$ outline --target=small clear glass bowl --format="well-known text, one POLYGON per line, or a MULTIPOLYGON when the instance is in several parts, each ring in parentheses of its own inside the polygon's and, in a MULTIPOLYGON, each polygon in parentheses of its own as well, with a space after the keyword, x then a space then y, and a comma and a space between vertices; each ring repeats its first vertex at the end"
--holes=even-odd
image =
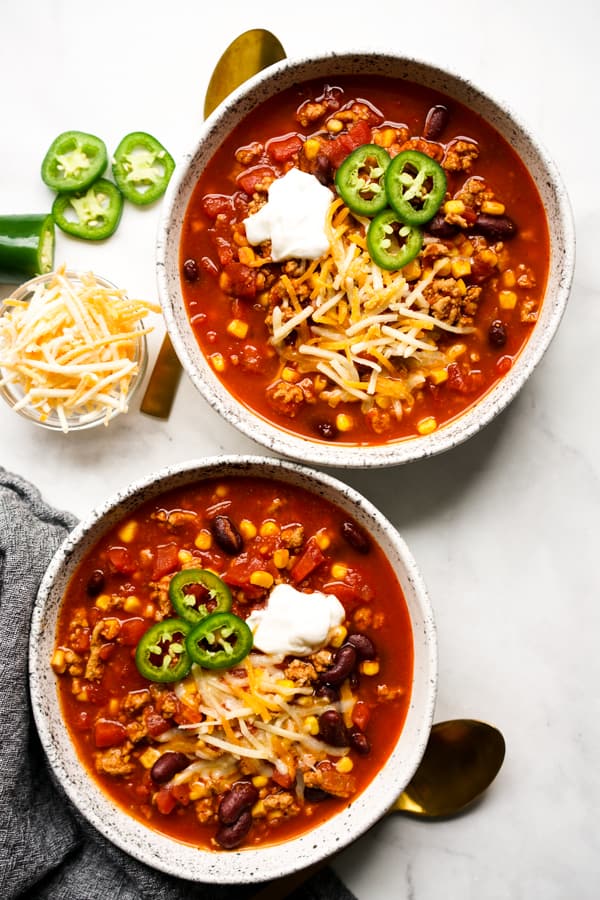
MULTIPOLYGON (((106 424, 129 407, 133 398, 143 381, 147 366, 148 356, 147 340, 141 319, 135 328, 140 332, 133 359, 138 367, 130 381, 126 398, 126 409, 116 409, 100 408, 96 411, 69 412, 65 422, 54 409, 47 413, 30 403, 22 406, 18 406, 25 395, 23 388, 17 383, 8 382, 0 385, 0 395, 15 412, 34 423, 51 430, 66 432, 85 430, 102 424, 106 424)), ((12 292, 9 297, 0 300, 0 317, 6 314, 11 307, 7 301, 14 299, 22 301, 30 299, 38 286, 52 280, 58 273, 52 272, 28 280, 12 292)), ((94 273, 68 270, 61 273, 71 282, 81 283, 86 276, 91 275, 101 287, 115 291, 119 290, 115 284, 94 273)), ((9 372, 0 365, 0 382, 9 372)))

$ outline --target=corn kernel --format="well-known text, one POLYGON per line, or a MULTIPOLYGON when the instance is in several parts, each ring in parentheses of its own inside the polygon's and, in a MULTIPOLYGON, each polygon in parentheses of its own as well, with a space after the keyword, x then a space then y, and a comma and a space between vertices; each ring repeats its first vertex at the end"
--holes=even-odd
POLYGON ((323 551, 327 550, 331 544, 331 539, 329 535, 325 529, 322 529, 315 534, 315 540, 319 548, 323 551))
POLYGON ((190 787, 189 793, 189 797, 191 801, 202 799, 208 796, 209 793, 206 786, 201 782, 194 782, 190 787))
POLYGON ((502 290, 499 294, 499 303, 501 308, 506 310, 510 310, 515 308, 517 301, 517 296, 515 292, 511 290, 502 290))
POLYGON ((320 150, 320 143, 318 140, 309 138, 304 142, 303 149, 306 159, 311 160, 316 158, 320 150))
POLYGON ((109 700, 108 708, 110 715, 114 717, 118 715, 120 707, 120 700, 116 697, 114 697, 109 700))
POLYGON ((79 692, 75 694, 76 699, 80 702, 88 702, 89 696, 87 687, 83 687, 79 692))
POLYGON ((298 371, 286 365, 281 372, 281 376, 282 380, 288 383, 297 383, 300 379, 300 375, 298 371))
POLYGON ((330 636, 329 641, 330 645, 337 648, 342 645, 347 635, 347 629, 341 625, 334 628, 330 636))
POLYGON ((214 492, 214 496, 220 499, 226 498, 229 494, 229 489, 228 485, 224 484, 220 484, 216 486, 214 492))
POLYGON ((343 124, 338 118, 332 118, 327 121, 326 126, 327 130, 331 133, 336 134, 341 132, 343 128, 343 124))
POLYGON ((119 530, 118 535, 120 540, 124 543, 128 543, 132 542, 138 529, 138 521, 133 520, 124 524, 119 530))
POLYGON ((193 557, 192 553, 189 551, 181 548, 178 552, 178 560, 182 565, 188 563, 192 561, 193 557))
POLYGON ((273 557, 273 562, 275 566, 279 569, 283 569, 288 565, 290 556, 288 548, 279 548, 274 552, 273 557))
POLYGON ((275 521, 271 520, 265 520, 261 525, 259 531, 261 537, 275 536, 279 534, 280 529, 278 525, 275 521))
POLYGON ((210 354, 209 359, 215 371, 219 372, 223 372, 225 369, 225 359, 221 353, 215 353, 211 355, 210 354))
POLYGON ((486 214, 499 216, 504 214, 505 210, 505 206, 501 202, 487 200, 483 202, 481 208, 481 212, 486 214))
POLYGON ((447 354, 449 358, 453 361, 458 358, 466 352, 466 345, 463 343, 458 343, 453 345, 448 349, 447 354))
POLYGON ((259 799, 252 808, 251 813, 253 818, 265 817, 266 811, 263 800, 259 799))
POLYGON ((433 432, 437 429, 437 422, 434 416, 430 416, 420 420, 417 424, 417 431, 422 435, 427 435, 433 432))
POLYGON ((451 275, 452 271, 452 263, 450 259, 445 259, 440 265, 436 267, 436 274, 443 277, 447 277, 451 275))
POLYGON ((467 288, 466 284, 462 278, 459 278, 456 282, 456 288, 461 296, 465 296, 467 292, 467 288))
POLYGON ((239 524, 239 529, 242 536, 245 540, 252 540, 257 534, 257 529, 255 525, 251 520, 247 519, 242 519, 239 524))
POLYGON ((452 261, 451 268, 453 277, 458 279, 471 273, 471 263, 469 259, 463 258, 457 258, 452 261))
POLYGON ((448 379, 448 374, 447 369, 443 368, 433 369, 429 374, 429 378, 435 385, 440 384, 444 382, 448 379))
POLYGON ((273 584, 274 578, 269 572, 258 570, 251 573, 250 578, 250 583, 255 586, 266 588, 270 588, 273 584))
POLYGON ((396 131, 392 128, 386 128, 375 133, 373 137, 374 143, 382 147, 387 148, 391 147, 396 139, 396 131))
POLYGON ((199 549, 204 551, 209 550, 212 545, 212 537, 211 533, 207 530, 202 529, 196 536, 194 542, 195 546, 199 549))
POLYGON ((491 266, 496 266, 498 262, 498 256, 495 251, 489 248, 485 248, 487 249, 482 250, 478 255, 479 260, 491 266))
POLYGON ((516 277, 514 271, 511 269, 506 269, 503 273, 501 278, 503 286, 506 288, 513 288, 516 283, 516 277))
POLYGON ((301 706, 305 707, 312 706, 314 701, 312 697, 308 696, 301 696, 295 698, 295 704, 301 706))
POLYGON ((341 432, 347 432, 351 430, 354 426, 354 422, 352 417, 343 413, 341 413, 336 416, 336 428, 341 432))
POLYGON ((240 319, 231 319, 227 326, 227 332, 236 338, 243 339, 247 336, 248 330, 248 323, 240 319))
POLYGON ((281 679, 276 682, 276 686, 281 689, 295 689, 296 685, 291 679, 281 679))
POLYGON ((327 382, 324 376, 318 375, 313 378, 313 383, 315 391, 318 394, 322 392, 325 388, 327 386, 327 382))
POLYGON ((256 256, 254 251, 251 247, 247 246, 241 246, 238 252, 239 262, 246 265, 251 265, 255 260, 256 256))
POLYGON ((135 613, 140 611, 142 606, 141 600, 137 596, 133 595, 129 595, 126 599, 123 606, 124 610, 129 613, 135 613))
POLYGON ((421 274, 422 268, 420 263, 416 258, 407 265, 403 267, 402 272, 403 277, 408 281, 413 281, 419 278, 421 274))
POLYGON ((103 611, 108 610, 110 606, 111 600, 110 596, 106 594, 100 594, 95 601, 95 606, 99 609, 103 611))
POLYGON ((444 212, 447 214, 460 214, 464 213, 465 209, 465 203, 461 200, 447 200, 444 205, 444 212))
POLYGON ((336 579, 343 579, 346 575, 348 570, 346 565, 341 563, 334 563, 331 567, 331 576, 336 579))
POLYGON ((161 754, 157 749, 150 747, 149 746, 139 758, 140 763, 147 769, 151 769, 155 762, 160 758, 161 754))
POLYGON ((473 245, 470 240, 464 239, 460 245, 460 254, 465 257, 470 257, 473 255, 474 249, 473 245))
POLYGON ((266 776, 262 775, 257 775, 252 778, 252 782, 254 786, 258 789, 264 787, 268 784, 268 780, 269 780, 266 776))
POLYGON ((52 656, 51 665, 54 671, 58 674, 63 674, 66 670, 66 663, 64 651, 60 649, 57 649, 52 656))
POLYGON ((155 615, 156 611, 155 605, 152 603, 147 603, 144 609, 143 614, 144 618, 153 619, 155 615))
POLYGON ((307 733, 314 736, 318 734, 320 729, 319 722, 316 716, 310 716, 307 717, 304 721, 303 726, 303 730, 307 733))
POLYGON ((369 676, 375 675, 379 673, 380 666, 378 660, 365 660, 360 663, 360 670, 362 674, 369 676))
POLYGON ((353 770, 354 765, 352 759, 347 756, 339 759, 335 766, 336 770, 340 773, 348 773, 353 770))

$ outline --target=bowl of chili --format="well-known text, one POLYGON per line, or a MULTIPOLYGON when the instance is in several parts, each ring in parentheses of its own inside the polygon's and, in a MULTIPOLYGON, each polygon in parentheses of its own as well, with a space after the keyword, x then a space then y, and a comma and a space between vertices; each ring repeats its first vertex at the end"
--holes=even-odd
POLYGON ((359 837, 385 813, 390 801, 410 780, 425 750, 433 715, 437 682, 436 634, 430 603, 418 566, 397 530, 360 494, 332 477, 293 462, 254 457, 195 460, 153 474, 125 488, 76 527, 54 557, 43 580, 33 614, 30 647, 30 686, 36 726, 51 766, 70 799, 102 834, 136 858, 167 873, 201 882, 244 883, 280 876, 320 860, 359 837))
POLYGON ((351 52, 280 62, 244 84, 205 121, 197 143, 178 166, 166 196, 156 250, 160 299, 168 329, 181 362, 204 399, 245 434, 280 455, 319 465, 387 467, 442 452, 472 436, 509 404, 535 369, 558 328, 569 294, 574 262, 574 231, 568 198, 556 165, 531 131, 509 108, 457 74, 423 61, 378 52, 351 52))

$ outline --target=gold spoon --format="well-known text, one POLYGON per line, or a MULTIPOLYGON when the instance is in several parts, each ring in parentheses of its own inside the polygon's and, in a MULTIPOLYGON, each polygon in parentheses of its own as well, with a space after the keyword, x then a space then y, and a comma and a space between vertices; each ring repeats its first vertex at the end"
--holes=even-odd
MULTIPOLYGON (((216 65, 207 88, 204 105, 204 114, 205 118, 236 88, 253 75, 273 64, 285 58, 286 54, 280 41, 269 31, 262 29, 251 29, 238 36, 225 50, 216 65)), ((182 371, 180 363, 168 334, 165 334, 152 372, 149 379, 140 407, 141 411, 152 416, 165 419, 169 416, 182 371)))
MULTIPOLYGON (((462 812, 481 796, 499 772, 505 756, 505 740, 498 729, 486 723, 470 719, 458 719, 438 723, 433 726, 422 760, 413 778, 389 809, 388 813, 398 812, 425 819, 447 818, 462 812)), ((282 900, 319 870, 332 861, 328 858, 294 874, 272 881, 252 896, 250 900, 282 900)))

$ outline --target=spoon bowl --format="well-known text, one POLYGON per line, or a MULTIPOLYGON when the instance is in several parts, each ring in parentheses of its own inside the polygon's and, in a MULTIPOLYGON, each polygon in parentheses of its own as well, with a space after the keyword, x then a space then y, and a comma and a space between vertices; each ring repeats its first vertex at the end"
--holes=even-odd
POLYGON ((501 768, 505 755, 505 741, 500 731, 490 724, 470 719, 458 719, 438 723, 433 726, 425 752, 418 769, 409 784, 392 805, 389 812, 398 812, 429 819, 450 817, 461 812, 475 801, 489 787, 501 768))

